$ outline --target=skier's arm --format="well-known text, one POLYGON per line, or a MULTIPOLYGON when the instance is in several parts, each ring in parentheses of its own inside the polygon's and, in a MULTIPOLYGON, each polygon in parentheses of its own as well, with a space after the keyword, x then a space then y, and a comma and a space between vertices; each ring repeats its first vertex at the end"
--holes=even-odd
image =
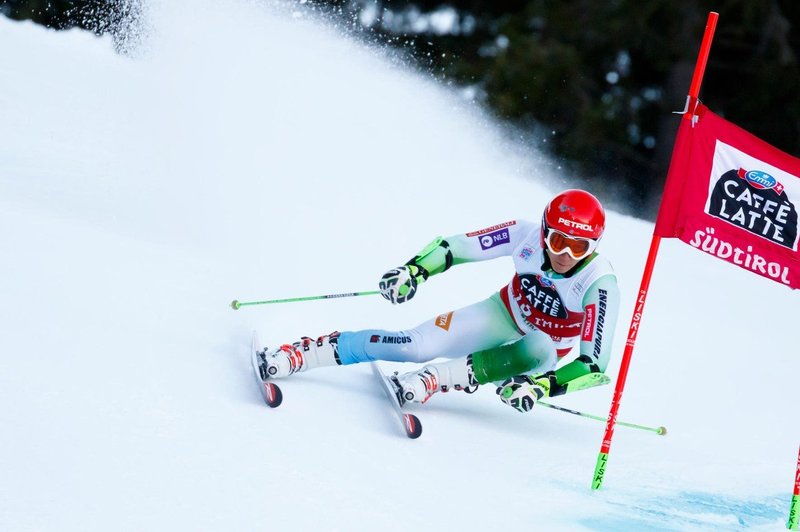
POLYGON ((523 220, 513 220, 507 222, 469 233, 453 235, 446 238, 453 255, 453 264, 483 261, 505 256, 510 256, 518 245, 523 242, 537 225, 523 220))
POLYGON ((608 366, 618 314, 620 297, 616 277, 612 275, 606 275, 596 280, 586 292, 583 299, 584 319, 581 332, 580 352, 579 357, 558 369, 533 378, 546 389, 546 395, 551 397, 597 385, 606 382, 603 373, 608 366))
POLYGON ((432 276, 447 270, 452 266, 464 263, 482 261, 510 255, 514 249, 529 233, 533 228, 535 224, 520 220, 514 220, 477 231, 436 238, 406 264, 419 266, 428 272, 428 276, 432 276))
POLYGON ((382 277, 379 284, 382 295, 393 303, 402 303, 412 298, 416 291, 416 287, 431 276, 444 272, 454 265, 493 259, 498 257, 511 255, 515 247, 526 238, 535 225, 530 222, 519 220, 514 220, 473 232, 445 237, 437 237, 411 259, 403 266, 391 270, 382 277))

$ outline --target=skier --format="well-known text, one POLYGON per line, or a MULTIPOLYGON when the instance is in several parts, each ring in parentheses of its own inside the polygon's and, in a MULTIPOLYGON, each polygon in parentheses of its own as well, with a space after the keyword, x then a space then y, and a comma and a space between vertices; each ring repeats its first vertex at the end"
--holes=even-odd
POLYGON ((477 231, 443 238, 438 237, 404 265, 387 272, 378 283, 383 296, 395 305, 412 299, 421 283, 455 265, 511 255, 517 271, 509 284, 487 299, 436 317, 406 331, 369 330, 330 333, 315 340, 308 338, 258 353, 261 379, 280 378, 321 366, 342 365, 378 360, 424 363, 443 356, 451 360, 427 364, 418 370, 392 377, 399 401, 426 402, 434 393, 451 389, 473 392, 481 384, 497 383, 500 400, 523 413, 532 409, 537 400, 592 386, 608 365, 619 304, 619 290, 610 262, 594 252, 605 227, 605 213, 598 199, 584 190, 570 189, 555 196, 545 208, 540 225, 518 219, 477 231), (580 356, 556 370, 559 359, 568 354, 576 343, 580 343, 580 356))

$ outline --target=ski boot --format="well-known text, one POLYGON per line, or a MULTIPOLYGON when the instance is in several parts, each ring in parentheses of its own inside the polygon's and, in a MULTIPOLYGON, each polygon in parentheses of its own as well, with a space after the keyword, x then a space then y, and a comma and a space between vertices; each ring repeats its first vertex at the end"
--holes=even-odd
POLYGON ((338 354, 338 332, 334 332, 328 335, 321 336, 315 340, 308 337, 303 337, 298 341, 291 344, 285 344, 273 350, 265 349, 257 353, 259 364, 259 370, 262 380, 286 377, 296 373, 323 366, 340 365, 341 363, 338 354))
POLYGON ((472 359, 471 355, 465 358, 460 358, 437 364, 429 364, 416 371, 399 375, 395 374, 391 378, 396 388, 401 405, 407 402, 415 402, 424 403, 434 394, 438 392, 447 392, 451 389, 473 393, 477 390, 479 383, 475 380, 472 365, 472 359))

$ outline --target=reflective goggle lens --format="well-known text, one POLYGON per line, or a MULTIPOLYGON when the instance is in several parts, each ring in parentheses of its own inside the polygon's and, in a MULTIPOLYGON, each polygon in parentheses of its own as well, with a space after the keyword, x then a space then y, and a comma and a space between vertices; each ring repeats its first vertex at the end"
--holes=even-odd
POLYGON ((558 255, 567 252, 575 259, 580 259, 592 251, 595 241, 588 239, 572 237, 558 231, 548 228, 548 232, 546 242, 549 249, 554 253, 558 255))

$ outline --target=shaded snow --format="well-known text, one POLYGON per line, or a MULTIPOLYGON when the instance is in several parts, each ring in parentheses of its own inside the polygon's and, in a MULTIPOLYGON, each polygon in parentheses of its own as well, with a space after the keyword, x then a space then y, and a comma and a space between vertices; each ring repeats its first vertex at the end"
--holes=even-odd
MULTIPOLYGON (((396 308, 376 297, 230 310, 228 302, 373 289, 381 273, 407 259, 434 236, 470 230, 517 217, 536 219, 549 195, 570 183, 543 159, 522 159, 491 122, 453 94, 411 73, 380 51, 367 50, 302 17, 288 18, 252 4, 231 2, 228 10, 197 1, 192 12, 152 9, 154 33, 148 53, 136 60, 115 55, 109 40, 0 20, 3 85, 0 89, 0 245, 5 251, 0 267, 0 473, 0 530, 478 530, 509 522, 544 530, 651 530, 781 529, 786 520, 799 432, 797 418, 796 294, 674 242, 664 241, 619 419, 669 428, 666 438, 617 427, 603 491, 588 490, 604 424, 549 410, 523 416, 500 404, 488 387, 471 396, 451 392, 415 409, 426 429, 418 441, 404 439, 367 367, 327 368, 286 381, 284 406, 266 409, 251 376, 247 349, 251 329, 270 343, 365 327, 403 328, 487 296, 509 280, 513 266, 506 260, 463 266, 427 283, 413 302, 396 308)), ((610 257, 620 277, 623 304, 610 375, 615 378, 652 228, 648 223, 611 213, 601 251, 610 257)), ((564 397, 558 404, 605 416, 613 389, 607 387, 564 397)))

